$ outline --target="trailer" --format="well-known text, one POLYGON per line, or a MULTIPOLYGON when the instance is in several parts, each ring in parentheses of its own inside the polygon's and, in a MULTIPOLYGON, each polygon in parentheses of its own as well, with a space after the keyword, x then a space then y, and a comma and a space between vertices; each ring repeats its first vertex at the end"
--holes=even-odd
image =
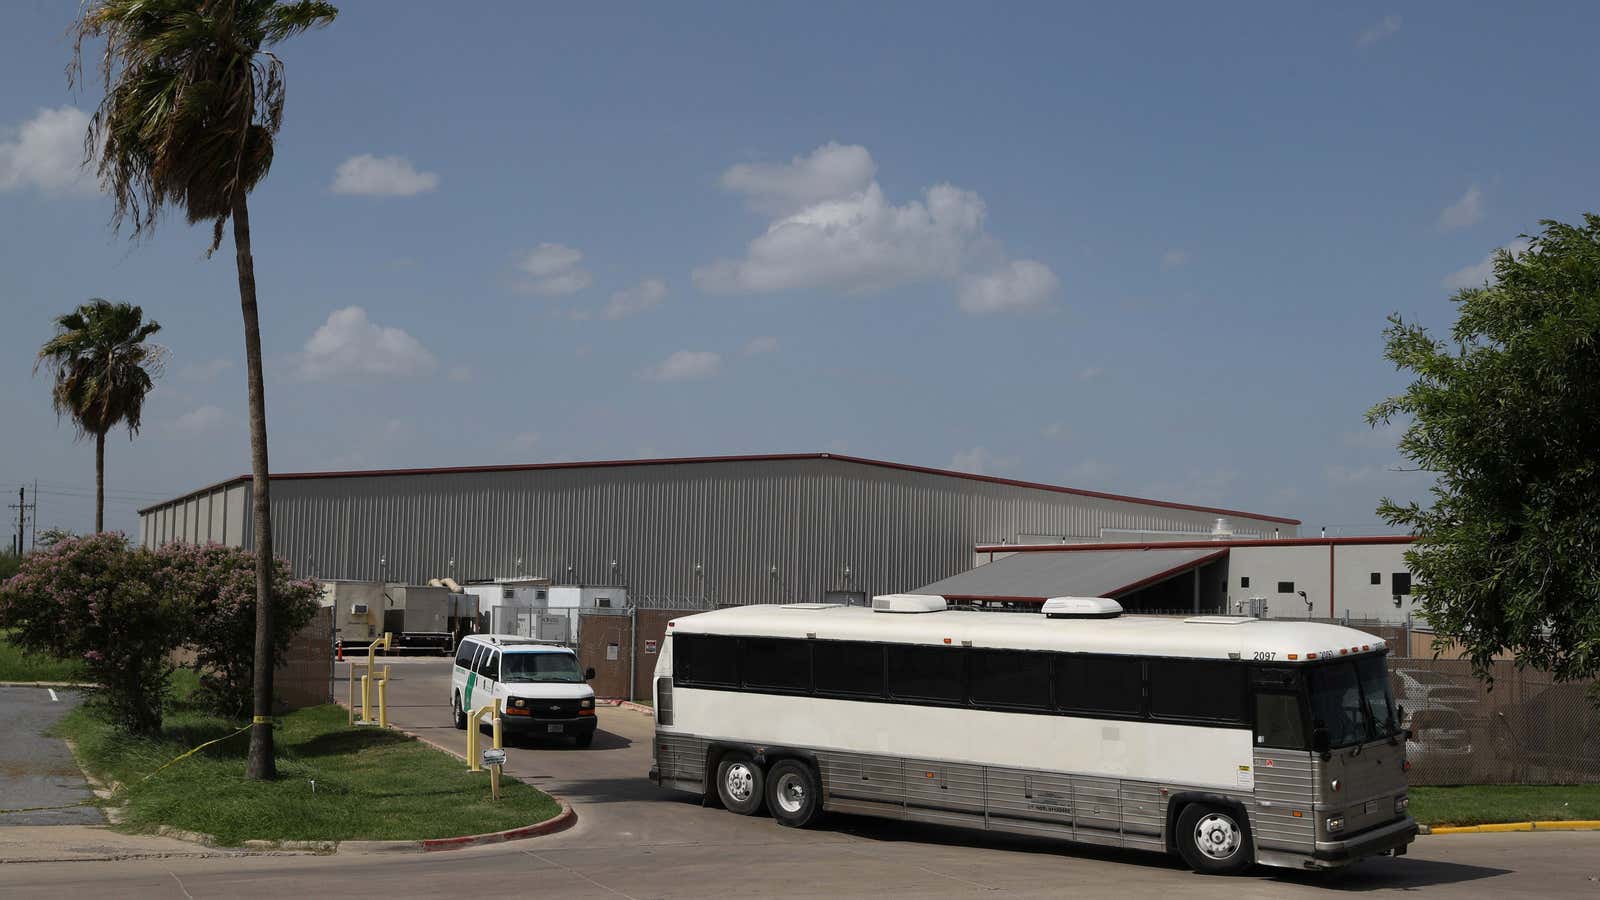
POLYGON ((476 597, 444 587, 365 581, 331 580, 324 582, 323 605, 334 608, 335 640, 340 642, 345 653, 364 651, 385 633, 392 634, 392 650, 450 654, 463 636, 477 631, 478 606, 476 597))

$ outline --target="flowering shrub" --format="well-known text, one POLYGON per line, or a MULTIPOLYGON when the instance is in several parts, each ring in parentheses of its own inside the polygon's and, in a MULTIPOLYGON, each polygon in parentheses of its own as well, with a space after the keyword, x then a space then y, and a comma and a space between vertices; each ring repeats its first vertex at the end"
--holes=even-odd
POLYGON ((136 734, 158 733, 171 670, 170 654, 188 635, 188 612, 183 601, 166 588, 157 554, 132 547, 121 533, 106 533, 80 538, 68 538, 23 559, 17 573, 0 585, 0 626, 13 629, 10 641, 24 648, 66 659, 81 659, 89 678, 98 685, 91 697, 123 729, 136 734))
MULTIPOLYGON (((239 548, 212 544, 206 545, 168 544, 156 552, 168 590, 181 600, 189 613, 182 643, 194 651, 203 701, 219 714, 238 717, 251 713, 256 604, 255 554, 239 548)), ((308 624, 318 608, 322 588, 315 580, 293 580, 287 561, 277 559, 273 575, 273 640, 274 660, 282 657, 293 636, 308 624)))

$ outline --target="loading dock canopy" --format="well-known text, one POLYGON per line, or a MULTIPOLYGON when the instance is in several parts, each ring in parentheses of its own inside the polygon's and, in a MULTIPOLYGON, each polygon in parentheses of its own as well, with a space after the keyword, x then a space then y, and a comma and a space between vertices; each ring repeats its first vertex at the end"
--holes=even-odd
POLYGON ((1159 549, 1089 550, 1059 553, 1020 552, 918 589, 915 593, 941 595, 952 600, 980 600, 1040 602, 1055 596, 1114 597, 1180 575, 1227 555, 1226 546, 1216 547, 1159 549))

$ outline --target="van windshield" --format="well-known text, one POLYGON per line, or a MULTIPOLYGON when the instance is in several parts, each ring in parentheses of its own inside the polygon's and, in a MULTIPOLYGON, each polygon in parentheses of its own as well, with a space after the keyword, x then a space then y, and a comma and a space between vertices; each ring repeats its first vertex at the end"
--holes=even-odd
POLYGON ((1329 747, 1344 747, 1391 736, 1398 728, 1385 662, 1383 656, 1370 656, 1355 660, 1321 665, 1308 670, 1313 728, 1325 728, 1329 734, 1329 747))
POLYGON ((508 653, 503 655, 502 670, 502 681, 506 683, 583 683, 576 657, 569 653, 538 652, 534 653, 508 653))

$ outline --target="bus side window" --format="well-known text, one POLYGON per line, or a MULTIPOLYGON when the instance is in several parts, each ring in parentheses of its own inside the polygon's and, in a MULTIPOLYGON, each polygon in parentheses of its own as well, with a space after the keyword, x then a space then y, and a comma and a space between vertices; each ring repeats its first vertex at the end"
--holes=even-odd
POLYGON ((814 643, 812 656, 814 687, 817 695, 852 697, 860 696, 882 698, 884 691, 884 676, 885 654, 882 645, 859 642, 837 641, 819 641, 814 643))
POLYGON ((1302 750, 1308 746, 1304 732, 1303 719, 1299 696, 1291 693, 1261 692, 1255 694, 1255 717, 1254 740, 1257 747, 1302 750))

